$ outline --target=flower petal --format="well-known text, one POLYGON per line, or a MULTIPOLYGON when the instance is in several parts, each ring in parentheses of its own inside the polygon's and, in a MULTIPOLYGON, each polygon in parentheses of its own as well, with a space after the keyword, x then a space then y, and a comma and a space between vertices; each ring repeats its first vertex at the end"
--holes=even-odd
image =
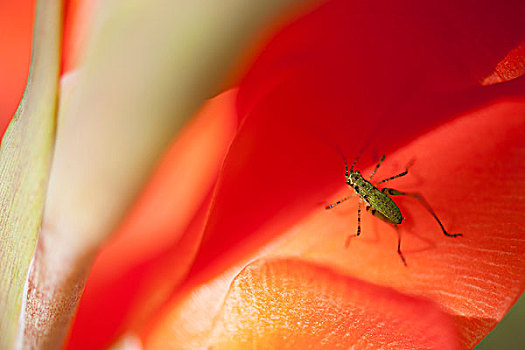
POLYGON ((428 301, 404 295, 388 288, 381 287, 351 278, 320 266, 294 259, 261 261, 250 264, 233 280, 210 337, 209 348, 218 349, 272 348, 277 349, 371 349, 388 348, 411 349, 458 349, 457 336, 449 316, 442 312, 438 305, 428 301))
MULTIPOLYGON (((525 155, 523 132, 525 125, 525 97, 502 100, 471 112, 428 133, 388 157, 377 173, 377 179, 385 178, 402 170, 412 160, 416 160, 407 176, 396 180, 390 186, 405 191, 422 193, 451 233, 462 233, 463 237, 452 238, 444 236, 435 220, 417 201, 394 197, 407 221, 400 226, 402 238, 402 248, 409 267, 403 265, 396 251, 397 237, 393 228, 367 213, 363 213, 362 236, 351 240, 349 249, 344 249, 345 239, 356 232, 356 199, 329 212, 323 209, 325 204, 308 199, 309 210, 294 225, 283 215, 274 217, 263 225, 247 230, 243 241, 232 246, 210 265, 194 272, 193 279, 189 280, 158 319, 151 326, 152 339, 171 337, 173 346, 195 346, 206 341, 230 281, 251 259, 272 256, 295 256, 329 266, 348 276, 353 276, 375 284, 393 288, 401 292, 433 300, 452 316, 459 332, 462 348, 471 348, 493 328, 522 293, 525 285, 525 242, 522 236, 523 231, 522 214, 525 209, 525 197, 515 191, 525 186, 525 171, 522 160, 525 155)), ((345 169, 335 155, 331 160, 338 165, 340 175, 345 169)), ((346 188, 332 200, 351 194, 346 188)), ((369 174, 372 169, 365 169, 363 174, 369 174)))
POLYGON ((508 53, 496 66, 493 73, 484 79, 482 83, 484 85, 489 85, 503 82, 511 80, 519 77, 525 74, 525 40, 517 46, 508 53))
MULTIPOLYGON (((476 2, 447 0, 438 2, 386 1, 365 2, 342 0, 332 0, 310 14, 301 18, 280 32, 267 43, 242 84, 241 114, 245 116, 254 105, 280 81, 293 79, 296 75, 310 76, 310 80, 318 83, 310 87, 322 91, 328 89, 337 91, 354 105, 352 111, 370 120, 377 105, 392 104, 392 96, 398 99, 406 94, 405 89, 425 89, 450 91, 479 85, 504 57, 523 42, 525 30, 521 20, 525 15, 525 4, 519 0, 504 2, 495 0, 476 2)), ((396 108, 390 108, 387 113, 395 112, 396 108)), ((410 97, 414 97, 412 91, 408 91, 410 97)))
MULTIPOLYGON (((370 215, 363 215, 361 237, 352 239, 348 250, 343 249, 345 238, 356 233, 356 200, 325 213, 321 208, 290 229, 274 252, 285 255, 296 255, 336 267, 352 275, 377 284, 389 286, 408 294, 419 295, 437 302, 454 317, 461 334, 464 348, 471 348, 498 323, 523 292, 525 284, 525 241, 522 236, 524 229, 522 217, 525 206, 525 197, 515 191, 525 185, 525 169, 522 161, 525 151, 523 132, 525 128, 525 99, 503 101, 483 108, 433 131, 390 156, 377 173, 377 180, 399 172, 414 158, 415 163, 407 175, 386 186, 409 192, 421 192, 440 217, 449 232, 462 233, 464 237, 450 238, 444 236, 432 216, 416 201, 394 197, 407 221, 401 226, 402 248, 409 267, 404 267, 396 251, 397 238, 394 229, 370 215)), ((350 193, 346 190, 333 198, 334 201, 350 193)))
MULTIPOLYGON (((503 5, 499 10, 505 20, 494 18, 489 8, 466 8, 454 1, 439 3, 435 9, 429 2, 419 3, 414 9, 409 2, 378 8, 371 4, 345 1, 330 1, 323 6, 286 27, 269 42, 240 86, 238 103, 240 118, 246 118, 227 158, 203 242, 194 271, 209 265, 217 256, 230 249, 261 225, 279 215, 287 218, 280 221, 285 227, 311 208, 311 203, 322 201, 336 188, 337 176, 327 178, 326 173, 333 174, 339 164, 336 143, 351 160, 366 145, 368 152, 389 152, 405 144, 421 133, 465 111, 473 110, 498 98, 520 92, 520 82, 493 89, 480 86, 481 79, 514 44, 523 31, 515 13, 525 13, 524 5, 503 5), (470 11, 469 21, 463 23, 462 14, 470 11)), ((371 163, 371 157, 365 152, 361 165, 366 166, 371 163)))
MULTIPOLYGON (((431 302, 399 293, 391 289, 374 285, 355 279, 318 265, 295 259, 262 260, 250 264, 237 275, 231 284, 225 299, 215 320, 209 337, 203 339, 203 343, 180 343, 176 333, 160 326, 145 339, 144 347, 148 349, 188 349, 192 348, 227 349, 263 348, 286 349, 354 349, 387 348, 412 349, 457 349, 458 341, 450 317, 441 311, 439 307, 431 302)), ((166 323, 165 327, 181 327, 177 324, 166 323)))

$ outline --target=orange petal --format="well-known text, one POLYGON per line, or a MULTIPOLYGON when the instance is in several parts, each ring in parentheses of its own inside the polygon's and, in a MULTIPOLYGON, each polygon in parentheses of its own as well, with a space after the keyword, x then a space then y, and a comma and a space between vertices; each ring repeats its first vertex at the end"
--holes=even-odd
POLYGON ((0 135, 3 135, 7 126, 11 119, 19 103, 23 93, 29 71, 31 51, 31 45, 35 0, 22 0, 20 1, 4 1, 0 2, 0 77, 2 77, 0 81, 0 135))
MULTIPOLYGON (((435 303, 401 294, 391 289, 378 286, 349 277, 324 267, 298 260, 287 259, 255 262, 247 266, 233 281, 215 322, 210 337, 202 346, 207 345, 207 349, 333 349, 365 349, 376 348, 423 349, 457 349, 457 337, 450 318, 435 303)), ((151 336, 145 343, 145 349, 168 349, 189 348, 183 344, 175 345, 169 338, 151 336)))

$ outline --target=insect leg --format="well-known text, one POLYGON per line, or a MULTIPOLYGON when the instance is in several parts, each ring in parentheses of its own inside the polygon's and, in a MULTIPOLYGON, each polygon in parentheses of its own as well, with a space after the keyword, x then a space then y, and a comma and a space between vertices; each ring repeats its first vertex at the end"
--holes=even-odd
POLYGON ((358 209, 358 223, 357 234, 355 235, 349 235, 346 240, 345 243, 345 248, 348 248, 351 239, 360 235, 361 231, 361 213, 362 199, 360 196, 359 200, 358 209))
POLYGON ((330 209, 338 205, 352 197, 354 196, 352 195, 353 196, 348 196, 336 202, 325 207, 326 210, 330 209))
POLYGON ((378 211, 375 209, 371 208, 371 206, 367 206, 366 209, 368 211, 373 215, 390 224, 393 224, 396 229, 396 232, 398 236, 398 244, 397 251, 401 259, 405 266, 407 266, 407 264, 403 254, 400 249, 401 245, 401 236, 398 228, 396 224, 394 224, 386 217, 378 211))
POLYGON ((371 180, 374 175, 384 160, 386 156, 384 154, 379 161, 375 168, 371 174, 369 180, 371 180))
POLYGON ((386 179, 384 179, 374 184, 376 187, 379 184, 395 179, 406 175, 408 174, 408 169, 403 172, 393 176, 386 179))
POLYGON ((408 174, 408 170, 414 162, 412 159, 407 165, 405 171, 396 175, 390 177, 373 184, 376 186, 379 184, 387 182, 400 177, 404 176, 408 174))
POLYGON ((384 188, 380 191, 389 195, 396 195, 409 196, 414 198, 418 200, 436 220, 440 226, 444 234, 449 237, 455 237, 462 236, 462 234, 461 233, 455 234, 451 234, 446 231, 443 225, 431 207, 421 194, 417 193, 406 193, 390 188, 384 188))
POLYGON ((361 196, 359 197, 358 212, 358 221, 357 234, 355 235, 359 236, 361 232, 361 213, 362 201, 363 201, 361 196))

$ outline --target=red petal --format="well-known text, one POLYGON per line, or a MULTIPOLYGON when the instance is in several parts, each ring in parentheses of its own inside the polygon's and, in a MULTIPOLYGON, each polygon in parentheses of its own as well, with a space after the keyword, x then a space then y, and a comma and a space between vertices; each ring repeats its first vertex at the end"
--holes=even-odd
MULTIPOLYGON (((465 6, 453 1, 433 5, 427 2, 409 3, 396 3, 395 8, 382 4, 357 3, 336 0, 332 1, 286 28, 270 42, 240 87, 239 112, 246 120, 227 157, 202 247, 194 271, 209 265, 217 256, 230 249, 257 228, 276 216, 282 216, 281 227, 288 225, 312 207, 312 203, 324 200, 336 187, 337 176, 329 177, 340 164, 335 145, 339 145, 350 159, 354 158, 360 149, 368 143, 367 151, 387 153, 405 144, 418 135, 446 120, 503 96, 521 92, 524 82, 488 89, 479 86, 481 80, 514 45, 522 39, 525 30, 520 19, 525 16, 525 6, 521 3, 493 3, 497 10, 488 6, 465 6)), ((372 159, 366 153, 362 158, 362 166, 370 165, 372 159)), ((260 237, 264 241, 272 237, 260 237)))
MULTIPOLYGON (((525 241, 523 237, 522 214, 525 210, 525 197, 515 191, 525 186, 525 168, 522 161, 525 154, 525 97, 490 105, 435 130, 389 156, 377 174, 377 179, 384 178, 402 169, 412 159, 416 159, 409 175, 394 181, 391 186, 401 190, 422 192, 450 232, 463 233, 464 237, 450 238, 444 236, 435 220, 416 202, 396 197, 406 221, 400 227, 403 239, 402 248, 409 267, 404 266, 396 252, 397 237, 393 228, 369 215, 363 215, 363 234, 352 240, 349 249, 344 249, 345 238, 356 233, 356 200, 331 211, 324 210, 324 205, 310 202, 312 210, 291 228, 284 231, 278 219, 271 220, 214 263, 223 267, 229 263, 228 270, 215 277, 218 266, 201 272, 194 280, 186 283, 185 287, 152 325, 145 337, 148 347, 164 341, 174 348, 190 348, 206 342, 226 294, 228 285, 236 272, 254 258, 269 256, 298 256, 334 268, 344 275, 357 277, 377 285, 388 286, 404 293, 432 300, 451 316, 461 335, 462 348, 471 348, 490 331, 522 293, 525 285, 525 241), (274 236, 271 243, 262 246, 261 241, 274 236), (232 267, 232 261, 238 261, 237 265, 232 267)), ((375 311, 363 305, 363 312, 373 315, 375 311)), ((334 200, 350 193, 346 187, 334 200)), ((371 335, 370 342, 381 341, 371 335)), ((339 164, 339 173, 343 172, 343 165, 339 164)))
POLYGON ((0 77, 2 77, 0 81, 0 135, 3 135, 6 128, 15 112, 23 93, 29 71, 31 51, 31 42, 35 1, 31 0, 23 0, 19 1, 4 1, 0 2, 0 77))
POLYGON ((503 82, 511 80, 519 77, 525 74, 525 41, 522 42, 508 53, 503 60, 500 61, 496 66, 493 73, 483 80, 483 85, 489 85, 503 82))
MULTIPOLYGON (((353 107, 349 112, 361 117, 372 118, 377 109, 388 106, 387 113, 395 112, 400 98, 413 97, 414 91, 427 89, 448 91, 479 85, 504 57, 525 39, 525 28, 522 24, 525 13, 525 4, 518 0, 502 2, 498 0, 461 2, 450 0, 436 2, 384 1, 367 2, 342 0, 331 0, 311 14, 300 19, 280 32, 268 43, 243 82, 241 91, 243 115, 279 83, 290 80, 297 76, 307 77, 310 82, 310 88, 319 91, 339 91, 339 96, 351 101, 353 107)), ((300 86, 305 81, 298 81, 295 86, 300 86)))

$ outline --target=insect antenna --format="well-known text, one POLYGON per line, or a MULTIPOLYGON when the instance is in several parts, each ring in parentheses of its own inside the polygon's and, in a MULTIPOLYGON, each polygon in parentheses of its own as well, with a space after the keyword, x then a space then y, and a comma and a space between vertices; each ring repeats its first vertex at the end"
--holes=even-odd
POLYGON ((352 173, 355 166, 357 162, 361 156, 364 152, 367 146, 367 144, 366 144, 361 148, 353 162, 349 170, 348 167, 348 163, 346 158, 343 152, 339 146, 340 145, 335 144, 335 146, 340 155, 344 162, 346 171, 345 172, 345 176, 349 176, 350 173, 352 173))
POLYGON ((354 167, 364 152, 368 145, 368 143, 365 143, 361 149, 359 151, 357 155, 354 160, 350 169, 350 172, 353 172, 354 167))
POLYGON ((351 168, 350 167, 350 172, 353 172, 354 167, 361 155, 362 151, 360 151, 353 162, 351 168))
MULTIPOLYGON (((347 161, 345 156, 343 152, 339 146, 340 145, 335 144, 335 146, 343 161, 345 165, 345 177, 348 177, 349 175, 349 171, 347 161)), ((352 168, 349 170, 352 171, 355 164, 355 160, 353 164, 352 163, 352 168)))

